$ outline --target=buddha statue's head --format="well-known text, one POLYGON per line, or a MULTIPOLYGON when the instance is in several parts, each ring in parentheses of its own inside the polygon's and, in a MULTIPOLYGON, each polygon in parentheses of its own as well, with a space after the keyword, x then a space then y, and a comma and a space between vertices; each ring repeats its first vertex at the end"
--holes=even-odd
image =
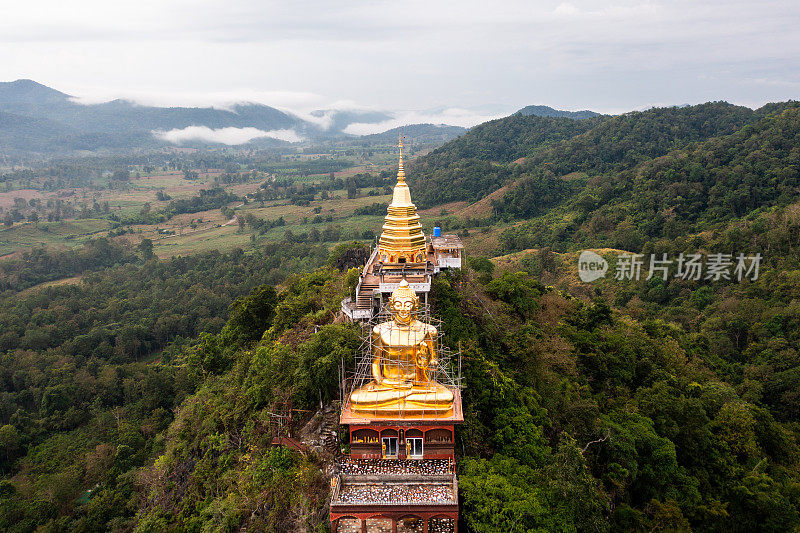
POLYGON ((419 298, 411 288, 405 279, 400 282, 398 287, 392 294, 389 300, 389 306, 396 322, 403 324, 409 324, 413 319, 415 314, 419 307, 419 298))

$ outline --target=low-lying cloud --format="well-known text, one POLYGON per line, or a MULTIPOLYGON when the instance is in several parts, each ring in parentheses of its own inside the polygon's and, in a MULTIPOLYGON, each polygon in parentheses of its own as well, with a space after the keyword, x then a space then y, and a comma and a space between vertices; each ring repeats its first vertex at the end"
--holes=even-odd
POLYGON ((407 111, 395 113, 393 119, 374 123, 351 123, 344 129, 345 133, 361 136, 380 133, 398 127, 413 124, 441 124, 468 128, 487 121, 508 115, 508 113, 502 114, 488 114, 461 108, 447 108, 442 110, 430 111, 407 111))
POLYGON ((255 139, 262 138, 270 138, 293 143, 303 141, 302 137, 293 130, 285 129, 265 131, 252 127, 239 128, 235 127, 227 127, 215 129, 204 126, 191 126, 181 129, 173 129, 168 131, 156 130, 152 132, 156 138, 174 144, 183 144, 188 142, 197 141, 229 145, 229 146, 245 144, 255 139))
POLYGON ((74 104, 91 105, 106 103, 118 99, 128 101, 135 105, 158 107, 207 107, 230 110, 237 104, 260 104, 270 106, 280 110, 313 109, 325 104, 328 100, 324 96, 310 92, 298 91, 261 91, 249 89, 240 89, 224 91, 210 91, 204 92, 172 90, 155 91, 151 90, 104 90, 92 87, 79 87, 71 100, 74 104))

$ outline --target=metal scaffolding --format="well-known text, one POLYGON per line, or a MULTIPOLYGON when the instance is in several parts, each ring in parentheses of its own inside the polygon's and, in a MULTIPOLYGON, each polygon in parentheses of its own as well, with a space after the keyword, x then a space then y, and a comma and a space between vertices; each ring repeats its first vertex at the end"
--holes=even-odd
MULTIPOLYGON (((340 392, 342 405, 348 404, 352 393, 374 381, 372 366, 376 350, 380 352, 381 366, 388 365, 398 367, 410 365, 407 360, 376 345, 373 336, 373 328, 382 323, 388 323, 391 329, 395 324, 388 302, 384 302, 380 311, 367 322, 361 323, 361 334, 362 342, 355 356, 355 368, 351 370, 345 368, 343 362, 340 371, 340 392)), ((446 347, 442 341, 443 335, 441 321, 430 314, 430 306, 421 302, 413 318, 436 328, 436 334, 432 337, 433 350, 436 355, 437 364, 428 366, 426 375, 430 382, 439 383, 455 395, 462 389, 461 370, 461 354, 446 347)), ((413 413, 408 413, 410 418, 431 419, 448 418, 432 410, 426 413, 424 408, 414 408, 413 413)), ((424 375, 414 383, 424 385, 427 381, 424 375)), ((369 418, 362 406, 360 415, 369 418)), ((376 402, 376 410, 373 415, 378 416, 376 402)), ((432 397, 436 401, 436 392, 432 397)), ((400 417, 405 418, 401 410, 400 417)), ((353 416, 360 416, 354 412, 353 416)))

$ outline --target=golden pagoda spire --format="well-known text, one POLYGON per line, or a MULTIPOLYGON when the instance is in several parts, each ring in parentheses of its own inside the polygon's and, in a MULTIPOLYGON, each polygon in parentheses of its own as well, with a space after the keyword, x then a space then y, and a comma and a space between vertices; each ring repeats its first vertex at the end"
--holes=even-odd
POLYGON ((405 179, 402 149, 403 145, 401 132, 399 134, 398 145, 400 150, 397 182, 394 188, 392 201, 388 207, 387 214, 379 242, 381 260, 385 263, 421 263, 426 261, 427 257, 424 236, 415 205, 411 201, 410 191, 405 179))
POLYGON ((402 139, 402 133, 399 129, 398 135, 399 157, 399 165, 397 177, 398 182, 405 182, 405 175, 403 161, 403 154, 402 150, 403 146, 402 139))

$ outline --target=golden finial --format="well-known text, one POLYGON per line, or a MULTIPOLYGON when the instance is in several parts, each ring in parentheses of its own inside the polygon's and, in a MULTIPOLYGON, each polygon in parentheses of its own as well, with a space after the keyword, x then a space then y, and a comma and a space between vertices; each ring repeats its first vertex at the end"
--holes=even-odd
POLYGON ((399 165, 398 172, 397 176, 398 182, 405 182, 405 175, 403 161, 403 157, 402 148, 403 146, 401 129, 398 133, 398 138, 399 142, 398 145, 400 150, 399 159, 399 165))

